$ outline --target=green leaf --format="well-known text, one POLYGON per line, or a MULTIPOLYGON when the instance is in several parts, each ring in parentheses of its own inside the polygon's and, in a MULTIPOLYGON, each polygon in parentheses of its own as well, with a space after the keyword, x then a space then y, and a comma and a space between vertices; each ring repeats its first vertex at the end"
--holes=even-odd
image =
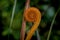
POLYGON ((50 7, 47 11, 47 17, 53 17, 55 13, 55 11, 54 7, 50 7))
POLYGON ((8 16, 8 12, 4 11, 3 10, 2 17, 7 17, 8 16))
POLYGON ((15 14, 15 16, 12 24, 12 28, 15 29, 20 29, 22 25, 22 14, 21 13, 17 14, 19 13, 15 14))
POLYGON ((58 36, 54 36, 53 39, 54 40, 59 40, 58 36))
POLYGON ((60 30, 59 31, 58 29, 57 34, 60 35, 60 30))
POLYGON ((39 6, 37 5, 38 8, 42 10, 46 11, 49 5, 41 5, 39 6))
POLYGON ((12 36, 13 35, 15 39, 19 39, 20 37, 20 31, 19 30, 15 30, 12 32, 12 36))
POLYGON ((1 1, 0 2, 0 6, 5 8, 6 7, 10 6, 9 5, 9 1, 7 0, 3 0, 1 1))
POLYGON ((5 36, 9 34, 11 32, 7 29, 5 29, 2 33, 3 36, 5 36))
POLYGON ((40 1, 39 0, 35 1, 36 0, 31 0, 31 3, 29 4, 34 5, 38 5, 36 4, 40 1))

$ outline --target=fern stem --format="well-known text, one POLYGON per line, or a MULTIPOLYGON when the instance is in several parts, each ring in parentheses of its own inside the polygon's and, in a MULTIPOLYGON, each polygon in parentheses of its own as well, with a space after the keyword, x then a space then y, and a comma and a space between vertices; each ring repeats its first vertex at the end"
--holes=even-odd
MULTIPOLYGON (((21 33, 20 40, 24 40, 25 36, 25 34, 26 22, 24 19, 24 13, 23 15, 23 19, 22 24, 21 33)), ((25 14, 25 10, 29 8, 29 6, 30 0, 27 0, 26 3, 24 12, 25 14)))

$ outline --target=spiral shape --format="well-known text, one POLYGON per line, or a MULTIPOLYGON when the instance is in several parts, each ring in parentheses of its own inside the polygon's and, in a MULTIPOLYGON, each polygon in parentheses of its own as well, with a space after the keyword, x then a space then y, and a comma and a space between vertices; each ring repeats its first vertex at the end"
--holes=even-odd
POLYGON ((33 24, 31 29, 29 31, 27 35, 26 40, 30 40, 33 35, 35 31, 38 27, 41 20, 41 15, 40 11, 36 8, 35 7, 32 7, 28 8, 25 12, 24 16, 26 21, 35 23, 33 24))

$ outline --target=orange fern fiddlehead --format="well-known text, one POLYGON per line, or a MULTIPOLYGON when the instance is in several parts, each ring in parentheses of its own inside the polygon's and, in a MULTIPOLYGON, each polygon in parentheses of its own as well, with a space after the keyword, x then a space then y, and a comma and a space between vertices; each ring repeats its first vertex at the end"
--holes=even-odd
POLYGON ((33 24, 31 29, 29 31, 25 40, 30 40, 33 35, 35 31, 38 27, 41 20, 41 15, 40 11, 36 8, 34 7, 32 7, 28 8, 25 12, 24 16, 25 16, 26 21, 35 23, 33 24))

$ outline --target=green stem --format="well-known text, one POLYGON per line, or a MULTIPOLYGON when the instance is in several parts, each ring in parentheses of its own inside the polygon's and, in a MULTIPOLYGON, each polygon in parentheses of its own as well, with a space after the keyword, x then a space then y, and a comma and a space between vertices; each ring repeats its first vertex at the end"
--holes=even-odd
POLYGON ((41 40, 40 37, 38 30, 37 28, 36 32, 37 36, 37 40, 41 40))
POLYGON ((15 0, 14 3, 12 13, 10 24, 10 28, 11 28, 14 16, 16 6, 17 0, 15 0))
MULTIPOLYGON (((14 16, 16 6, 17 0, 14 0, 13 11, 12 9, 12 14, 9 27, 9 32, 11 32, 11 29, 14 16)), ((8 36, 8 40, 9 40, 9 34, 8 36)))
POLYGON ((60 8, 59 8, 56 13, 52 21, 50 28, 48 35, 47 40, 49 40, 51 33, 53 26, 55 19, 60 9, 60 8))

